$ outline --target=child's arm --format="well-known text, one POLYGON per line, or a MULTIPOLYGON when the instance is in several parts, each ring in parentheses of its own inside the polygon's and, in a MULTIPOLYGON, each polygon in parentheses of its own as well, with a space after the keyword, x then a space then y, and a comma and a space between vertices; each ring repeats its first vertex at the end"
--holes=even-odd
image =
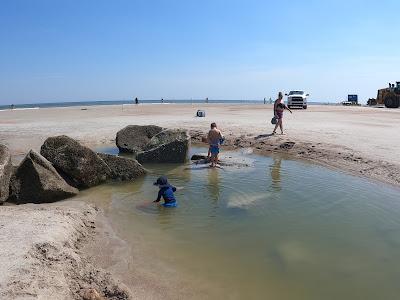
POLYGON ((162 193, 161 188, 158 193, 157 199, 152 202, 159 202, 161 199, 162 193))

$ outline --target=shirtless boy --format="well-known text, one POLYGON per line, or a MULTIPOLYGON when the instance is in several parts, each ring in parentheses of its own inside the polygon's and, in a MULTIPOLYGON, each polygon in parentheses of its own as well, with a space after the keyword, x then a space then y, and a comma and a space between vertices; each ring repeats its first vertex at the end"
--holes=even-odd
POLYGON ((219 146, 223 141, 224 138, 221 132, 217 127, 216 123, 212 123, 211 125, 211 129, 208 133, 207 140, 209 144, 209 151, 208 156, 212 155, 211 156, 211 163, 210 167, 216 167, 218 162, 219 146))

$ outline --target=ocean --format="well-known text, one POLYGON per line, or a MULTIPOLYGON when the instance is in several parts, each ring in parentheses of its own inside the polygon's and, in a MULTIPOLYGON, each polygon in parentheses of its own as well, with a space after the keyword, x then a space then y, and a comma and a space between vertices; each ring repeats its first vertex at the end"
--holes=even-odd
MULTIPOLYGON (((62 107, 85 106, 108 105, 113 105, 134 104, 134 100, 109 100, 107 101, 83 101, 63 102, 43 103, 21 104, 15 104, 13 109, 28 109, 45 108, 62 107)), ((206 103, 205 99, 199 100, 193 100, 190 99, 186 100, 164 100, 162 103, 161 100, 139 100, 139 104, 162 104, 160 103, 169 104, 195 104, 206 103)), ((262 104, 265 102, 262 100, 208 100, 208 104, 262 104)), ((331 105, 337 103, 319 102, 308 102, 309 105, 331 105)), ((0 110, 7 110, 11 108, 11 104, 6 105, 0 105, 0 110)), ((271 103, 267 99, 266 104, 271 103)))

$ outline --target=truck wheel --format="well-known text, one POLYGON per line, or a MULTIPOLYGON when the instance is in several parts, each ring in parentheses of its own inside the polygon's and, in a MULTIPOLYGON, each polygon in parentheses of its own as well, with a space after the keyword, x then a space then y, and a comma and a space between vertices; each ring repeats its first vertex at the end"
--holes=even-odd
POLYGON ((303 105, 303 109, 307 109, 307 105, 303 105))
POLYGON ((394 104, 395 108, 399 108, 400 106, 400 96, 397 96, 397 97, 394 102, 394 104))
POLYGON ((398 108, 400 104, 400 97, 393 93, 389 93, 391 94, 387 94, 384 100, 384 103, 387 108, 398 108))

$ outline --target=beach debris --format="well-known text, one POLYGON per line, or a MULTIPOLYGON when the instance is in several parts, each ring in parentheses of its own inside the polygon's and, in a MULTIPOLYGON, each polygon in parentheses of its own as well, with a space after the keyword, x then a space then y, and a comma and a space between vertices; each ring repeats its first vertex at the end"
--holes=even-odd
POLYGON ((295 144, 295 142, 292 142, 288 141, 290 142, 285 142, 279 145, 279 148, 282 149, 289 150, 293 148, 295 144))
POLYGON ((187 130, 179 129, 166 129, 152 137, 150 141, 143 147, 143 151, 138 153, 137 158, 139 162, 178 163, 182 163, 186 161, 189 149, 190 141, 190 136, 187 130))
POLYGON ((30 150, 30 151, 18 167, 12 177, 10 186, 11 188, 11 193, 9 201, 20 204, 25 203, 46 203, 53 202, 71 197, 79 193, 77 189, 67 184, 67 183, 57 172, 50 162, 34 150, 30 150))
POLYGON ((116 144, 120 152, 124 152, 136 154, 141 151, 148 144, 152 137, 161 132, 163 128, 158 126, 152 125, 146 125, 142 126, 138 125, 129 125, 117 132, 116 139, 116 144))
POLYGON ((50 161, 53 165, 67 181, 67 182, 75 187, 81 188, 85 188, 97 185, 106 181, 111 175, 111 169, 96 153, 68 136, 63 135, 47 138, 42 146, 40 152, 46 159, 50 161))
POLYGON ((101 153, 97 153, 102 160, 108 165, 111 170, 110 179, 117 180, 126 181, 135 179, 147 173, 143 167, 138 161, 134 159, 126 158, 108 154, 101 153))
POLYGON ((11 154, 8 148, 4 145, 0 144, 0 204, 7 200, 9 196, 9 191, 10 179, 12 174, 13 166, 12 168, 11 158, 11 154))
POLYGON ((197 110, 196 115, 196 117, 205 117, 206 116, 206 112, 203 110, 197 110))

